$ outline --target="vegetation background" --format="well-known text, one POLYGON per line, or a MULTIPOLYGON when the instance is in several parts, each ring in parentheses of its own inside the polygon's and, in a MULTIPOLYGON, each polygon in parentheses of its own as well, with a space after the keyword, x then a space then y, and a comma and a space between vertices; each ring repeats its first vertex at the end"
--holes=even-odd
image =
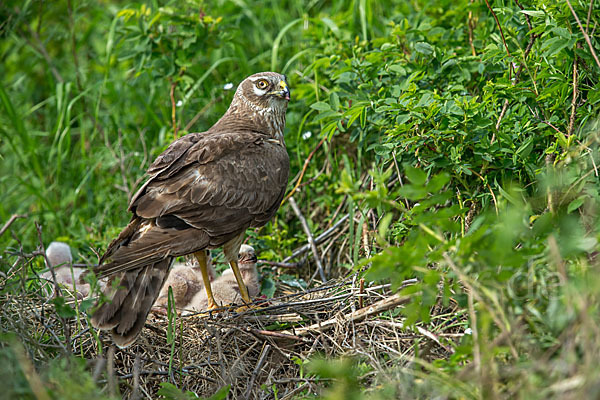
MULTIPOLYGON (((323 259, 328 279, 357 270, 369 281, 389 281, 396 286, 405 278, 419 278, 410 289, 413 301, 402 310, 406 325, 428 321, 433 304, 457 301, 467 321, 452 358, 430 361, 416 359, 409 367, 376 372, 386 379, 368 387, 352 366, 332 368, 316 361, 312 374, 339 379, 324 396, 339 398, 447 397, 455 398, 597 398, 600 392, 599 238, 599 196, 598 157, 600 94, 599 1, 567 0, 304 1, 202 0, 136 2, 69 0, 10 0, 0 3, 0 222, 23 213, 0 238, 0 271, 9 276, 18 252, 33 252, 39 244, 35 221, 41 225, 43 241, 64 240, 74 248, 77 261, 92 263, 129 218, 126 207, 150 162, 177 136, 206 129, 226 110, 236 85, 246 76, 265 69, 287 73, 292 89, 285 134, 292 170, 289 188, 313 232, 318 234, 348 213, 347 228, 323 259)), ((280 261, 308 239, 287 199, 272 224, 249 234, 262 259, 280 261)), ((0 375, 12 381, 8 394, 33 398, 7 326, 2 328, 0 357, 9 368, 0 375)), ((59 358, 47 379, 49 393, 56 398, 68 397, 58 383, 80 377, 87 396, 102 396, 81 363, 65 374, 59 358)), ((313 261, 287 278, 310 283, 316 267, 313 261)), ((263 290, 271 296, 280 277, 268 274, 263 290)), ((1 289, 4 296, 25 288, 7 283, 1 289)))

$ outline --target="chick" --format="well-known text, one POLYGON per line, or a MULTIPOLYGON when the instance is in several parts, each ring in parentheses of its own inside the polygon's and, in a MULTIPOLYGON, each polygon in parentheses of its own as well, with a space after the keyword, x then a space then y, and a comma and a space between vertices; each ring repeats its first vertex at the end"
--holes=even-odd
POLYGON ((68 268, 72 263, 72 257, 71 250, 69 245, 63 242, 57 242, 55 241, 50 243, 46 250, 46 256, 51 266, 55 267, 64 266, 68 268))
MULTIPOLYGON (((68 244, 54 241, 46 248, 46 257, 51 267, 53 267, 57 283, 63 285, 72 290, 75 285, 76 296, 81 299, 89 294, 90 290, 90 285, 83 280, 82 274, 87 271, 85 268, 72 267, 72 257, 71 250, 68 244)), ((43 285, 48 285, 53 279, 51 271, 47 271, 39 276, 47 282, 43 285)))
MULTIPOLYGON (((175 305, 175 309, 181 309, 185 307, 198 292, 204 288, 204 283, 199 264, 195 258, 191 258, 185 263, 175 263, 171 269, 158 297, 153 306, 153 311, 165 313, 168 303, 168 288, 172 288, 175 305)), ((214 281, 216 277, 216 272, 211 262, 210 253, 208 253, 207 262, 207 269, 209 281, 214 281)))
MULTIPOLYGON (((255 297, 259 294, 260 289, 256 265, 257 259, 254 249, 250 246, 242 244, 238 259, 238 264, 243 280, 247 287, 250 298, 255 297)), ((231 271, 226 271, 211 284, 215 300, 218 306, 230 304, 240 304, 242 299, 238 285, 234 275, 231 271)), ((208 309, 208 298, 205 291, 201 290, 190 301, 185 308, 187 312, 183 315, 208 309)))

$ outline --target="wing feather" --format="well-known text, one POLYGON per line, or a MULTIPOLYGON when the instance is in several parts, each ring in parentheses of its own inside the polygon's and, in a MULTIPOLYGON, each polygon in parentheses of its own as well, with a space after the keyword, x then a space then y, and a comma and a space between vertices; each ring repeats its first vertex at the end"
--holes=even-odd
POLYGON ((130 207, 140 218, 151 219, 166 215, 174 215, 195 228, 206 231, 210 236, 227 234, 234 231, 239 232, 249 226, 261 226, 269 220, 278 208, 287 184, 289 169, 289 160, 285 147, 268 140, 268 136, 255 132, 236 132, 195 134, 194 140, 184 141, 179 140, 175 149, 166 151, 165 158, 161 156, 149 171, 155 173, 133 199, 130 207), (175 159, 175 154, 179 154, 179 158, 175 159), (183 143, 187 144, 188 148, 183 147, 183 143), (158 170, 161 165, 164 169, 158 170))

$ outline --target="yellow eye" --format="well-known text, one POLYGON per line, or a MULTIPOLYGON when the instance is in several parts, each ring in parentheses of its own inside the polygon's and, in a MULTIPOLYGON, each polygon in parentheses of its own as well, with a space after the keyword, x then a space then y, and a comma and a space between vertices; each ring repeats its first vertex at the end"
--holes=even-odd
POLYGON ((259 89, 263 89, 267 88, 268 84, 267 80, 263 79, 262 79, 258 81, 257 80, 256 87, 259 89))

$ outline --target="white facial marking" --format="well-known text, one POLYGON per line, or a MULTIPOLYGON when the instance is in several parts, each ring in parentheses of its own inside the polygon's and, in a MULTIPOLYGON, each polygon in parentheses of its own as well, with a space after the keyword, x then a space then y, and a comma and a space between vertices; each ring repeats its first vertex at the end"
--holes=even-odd
POLYGON ((236 92, 229 109, 228 113, 238 114, 241 109, 248 108, 253 111, 256 115, 249 118, 251 123, 264 126, 265 133, 270 134, 273 139, 269 139, 269 142, 277 143, 281 145, 285 145, 283 134, 283 129, 285 125, 285 113, 288 103, 274 96, 269 96, 263 97, 264 101, 255 103, 251 102, 249 98, 244 95, 244 92, 251 93, 259 97, 266 95, 267 90, 256 87, 256 82, 262 79, 272 82, 273 76, 269 75, 258 75, 246 78, 252 86, 253 93, 251 91, 247 84, 243 85, 241 84, 237 87, 236 92))
POLYGON ((260 89, 255 86, 253 86, 254 93, 258 96, 262 96, 267 92, 264 90, 260 89))
POLYGON ((250 77, 248 78, 250 81, 255 82, 261 79, 267 79, 267 76, 264 76, 260 75, 255 77, 250 77))

